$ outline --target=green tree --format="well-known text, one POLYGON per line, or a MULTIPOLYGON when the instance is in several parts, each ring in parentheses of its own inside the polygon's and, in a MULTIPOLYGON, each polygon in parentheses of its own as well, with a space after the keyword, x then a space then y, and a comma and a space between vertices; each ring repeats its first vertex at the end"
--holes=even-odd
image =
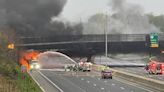
POLYGON ((107 21, 107 15, 102 13, 99 13, 94 15, 89 18, 87 23, 84 23, 84 32, 83 30, 84 34, 104 34, 104 31, 106 27, 107 23, 108 20, 109 22, 109 16, 107 21))
POLYGON ((150 23, 154 24, 156 27, 160 28, 161 31, 164 32, 164 15, 162 15, 154 16, 153 14, 149 14, 146 16, 148 16, 150 23))
POLYGON ((88 22, 93 22, 100 23, 104 23, 106 20, 107 16, 105 14, 99 13, 97 14, 96 14, 92 16, 88 19, 88 22))

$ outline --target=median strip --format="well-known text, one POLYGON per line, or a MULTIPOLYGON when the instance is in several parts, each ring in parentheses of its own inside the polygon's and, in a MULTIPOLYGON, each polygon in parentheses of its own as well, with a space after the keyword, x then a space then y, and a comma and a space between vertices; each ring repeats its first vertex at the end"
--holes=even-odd
MULTIPOLYGON (((110 68, 107 68, 113 71, 114 72, 114 76, 121 77, 129 81, 132 81, 142 85, 146 86, 150 88, 156 89, 156 90, 164 92, 164 82, 161 82, 161 81, 149 78, 148 78, 134 74, 133 74, 126 72, 121 71, 110 68)), ((100 65, 93 65, 93 70, 98 71, 100 71, 106 68, 106 66, 100 65)))

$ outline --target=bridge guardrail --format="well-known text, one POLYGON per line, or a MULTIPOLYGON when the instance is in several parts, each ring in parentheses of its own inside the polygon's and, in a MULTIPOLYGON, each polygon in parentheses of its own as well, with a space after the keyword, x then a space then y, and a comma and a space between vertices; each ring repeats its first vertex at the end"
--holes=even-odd
MULTIPOLYGON (((60 37, 60 35, 52 37, 19 37, 18 39, 22 40, 23 43, 38 43, 53 42, 61 42, 76 41, 94 41, 103 42, 105 41, 105 37, 102 33, 101 35, 69 35, 65 36, 67 35, 61 35, 60 37)), ((146 34, 109 34, 108 37, 108 42, 126 41, 145 41, 146 39, 146 34)), ((164 35, 160 34, 162 35, 159 35, 159 41, 164 41, 164 35)))

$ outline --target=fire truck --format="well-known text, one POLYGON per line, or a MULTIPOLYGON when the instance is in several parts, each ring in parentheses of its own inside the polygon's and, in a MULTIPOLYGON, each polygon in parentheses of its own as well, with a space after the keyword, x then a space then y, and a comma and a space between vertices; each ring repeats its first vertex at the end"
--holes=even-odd
POLYGON ((150 61, 146 66, 145 68, 148 73, 151 74, 164 74, 164 62, 154 61, 156 60, 150 60, 150 61))
POLYGON ((90 72, 92 68, 92 63, 88 62, 79 62, 79 66, 83 72, 87 71, 90 72))

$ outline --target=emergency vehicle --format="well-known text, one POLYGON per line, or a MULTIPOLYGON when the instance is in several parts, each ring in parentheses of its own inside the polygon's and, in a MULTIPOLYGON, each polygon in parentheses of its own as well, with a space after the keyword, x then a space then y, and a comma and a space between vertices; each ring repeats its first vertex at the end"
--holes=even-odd
POLYGON ((79 66, 83 72, 88 71, 89 73, 92 69, 92 63, 90 62, 81 62, 83 61, 79 62, 79 66))
POLYGON ((164 62, 154 61, 156 60, 150 60, 150 61, 146 66, 145 68, 148 73, 151 74, 164 74, 164 62))

